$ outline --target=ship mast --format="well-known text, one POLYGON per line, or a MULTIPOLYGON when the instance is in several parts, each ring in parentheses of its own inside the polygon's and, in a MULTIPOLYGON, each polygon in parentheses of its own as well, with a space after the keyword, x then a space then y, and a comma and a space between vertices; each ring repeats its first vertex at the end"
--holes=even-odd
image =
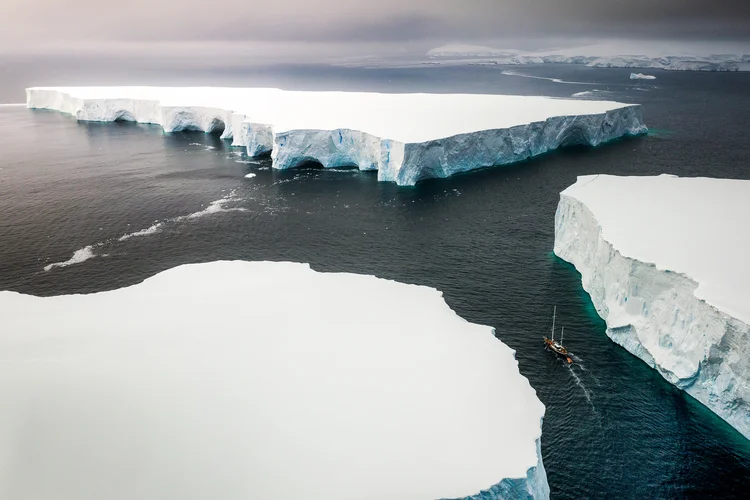
POLYGON ((557 306, 554 306, 553 313, 553 318, 551 336, 551 340, 554 340, 555 323, 556 307, 557 306))
POLYGON ((564 325, 561 330, 560 344, 562 345, 563 341, 564 329, 564 325))

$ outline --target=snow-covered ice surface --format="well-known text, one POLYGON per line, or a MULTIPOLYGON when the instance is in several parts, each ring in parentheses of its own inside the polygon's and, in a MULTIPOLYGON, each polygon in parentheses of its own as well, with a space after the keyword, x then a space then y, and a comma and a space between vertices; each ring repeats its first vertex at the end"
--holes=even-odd
POLYGON ((377 170, 379 180, 410 186, 425 178, 445 177, 479 168, 518 162, 560 147, 572 145, 599 145, 624 136, 646 133, 639 106, 607 101, 585 101, 522 96, 445 94, 388 94, 353 92, 318 92, 255 88, 80 87, 76 88, 27 88, 27 107, 52 109, 73 115, 79 120, 98 121, 127 120, 161 125, 165 131, 196 130, 219 133, 235 145, 245 147, 249 157, 271 153, 274 169, 292 168, 310 161, 317 161, 327 168, 356 166, 362 170, 377 170))
POLYGON ((653 80, 657 78, 653 75, 649 75, 641 73, 631 73, 629 78, 632 80, 653 80))
POLYGON ((305 264, 227 261, 176 267, 130 287, 101 293, 42 298, 0 291, 0 363, 0 498, 17 499, 59 498, 124 500, 229 498, 407 500, 450 498, 548 498, 549 491, 540 453, 541 423, 545 409, 526 379, 520 375, 513 351, 496 338, 492 328, 465 322, 448 307, 438 290, 360 275, 314 272, 305 264))
POLYGON ((598 312, 606 322, 608 336, 656 369, 669 381, 692 395, 750 439, 750 271, 747 254, 750 243, 750 181, 701 178, 681 178, 665 175, 654 177, 623 177, 596 175, 579 177, 577 182, 562 192, 555 219, 555 253, 575 266, 582 276, 582 282, 598 312))
POLYGON ((529 64, 552 63, 583 64, 592 67, 644 68, 689 71, 750 71, 750 46, 746 43, 712 42, 690 43, 682 41, 666 41, 602 40, 574 45, 530 51, 509 48, 505 49, 481 46, 453 44, 436 48, 427 52, 426 56, 435 61, 449 61, 457 59, 470 59, 474 62, 481 62, 497 64, 529 64))

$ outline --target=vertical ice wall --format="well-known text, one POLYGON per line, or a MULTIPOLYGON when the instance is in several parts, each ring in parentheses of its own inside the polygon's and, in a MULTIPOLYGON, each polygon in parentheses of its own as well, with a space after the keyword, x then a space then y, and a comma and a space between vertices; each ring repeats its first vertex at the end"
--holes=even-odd
MULTIPOLYGON (((711 257, 699 248, 698 240, 711 238, 701 231, 703 225, 701 220, 684 221, 684 227, 677 219, 688 217, 675 196, 669 197, 670 178, 643 178, 645 183, 664 185, 663 195, 633 191, 637 185, 627 185, 612 177, 584 176, 573 186, 562 193, 555 217, 555 254, 575 266, 580 273, 583 287, 589 294, 598 313, 605 320, 609 337, 658 371, 664 378, 705 405, 750 440, 750 327, 744 322, 695 295, 700 283, 682 273, 665 269, 666 262, 644 262, 622 252, 603 236, 603 227, 614 232, 631 223, 636 234, 646 239, 663 235, 682 230, 693 232, 687 238, 693 245, 675 245, 671 250, 685 256, 688 263, 711 257), (649 206, 650 214, 641 214, 625 201, 629 195, 649 206), (610 197, 607 210, 599 201, 591 210, 586 202, 592 202, 597 183, 602 184, 598 198, 610 197), (661 202, 670 219, 669 227, 662 227, 657 207, 661 202)), ((735 204, 729 195, 724 199, 705 199, 708 186, 701 184, 701 179, 686 179, 694 184, 695 196, 679 196, 685 204, 726 203, 731 213, 735 204)), ((741 276, 744 269, 738 268, 734 283, 726 283, 728 287, 746 291, 750 285, 741 276)), ((737 231, 747 232, 747 224, 740 222, 748 215, 736 206, 737 231)), ((669 252, 669 242, 659 241, 660 252, 669 252)), ((713 290, 720 293, 721 284, 714 277, 713 290)), ((750 181, 728 181, 745 183, 750 196, 750 181)), ((717 265, 727 258, 716 255, 717 265)), ((712 225, 721 225, 727 221, 715 220, 712 225)))
POLYGON ((124 120, 158 124, 167 132, 194 130, 221 134, 221 138, 232 139, 232 146, 245 147, 248 156, 271 155, 273 167, 279 169, 293 168, 311 161, 319 162, 325 167, 356 167, 362 170, 378 170, 378 180, 410 186, 423 179, 442 178, 481 168, 515 163, 563 147, 577 145, 597 146, 616 139, 646 132, 639 106, 599 101, 569 101, 535 97, 458 95, 291 92, 271 89, 180 89, 179 105, 163 104, 173 89, 155 88, 37 88, 27 89, 27 105, 32 108, 56 109, 86 121, 109 121, 124 120), (131 98, 107 97, 109 91, 113 95, 137 95, 131 98), (361 112, 372 116, 358 116, 358 103, 365 107, 361 112), (193 99, 196 105, 185 105, 193 99))

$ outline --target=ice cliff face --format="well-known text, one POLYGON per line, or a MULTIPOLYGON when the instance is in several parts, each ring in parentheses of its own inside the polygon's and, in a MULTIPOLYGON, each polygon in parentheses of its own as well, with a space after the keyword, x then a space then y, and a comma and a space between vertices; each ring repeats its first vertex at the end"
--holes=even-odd
MULTIPOLYGON (((720 280, 714 277, 705 300, 696 295, 701 284, 685 274, 665 269, 666 262, 659 258, 655 264, 625 255, 604 236, 603 228, 632 224, 644 227, 653 224, 665 235, 681 225, 672 220, 672 227, 661 227, 658 216, 651 218, 621 205, 622 197, 616 191, 618 185, 621 193, 635 188, 603 176, 585 176, 561 194, 555 218, 555 253, 575 266, 580 273, 583 287, 589 294, 598 313, 606 322, 609 337, 658 371, 663 377, 701 402, 750 440, 750 326, 710 302, 721 304, 720 280), (600 196, 611 196, 612 210, 601 210, 602 204, 586 196, 600 181, 611 183, 600 196), (597 206, 590 210, 587 203, 597 206)), ((695 182, 695 196, 679 196, 666 200, 663 209, 673 211, 675 217, 680 217, 680 202, 701 204, 699 182, 695 182)), ((697 219, 684 228, 694 233, 693 247, 699 247, 698 240, 712 237, 700 232, 701 220, 697 219)), ((674 252, 690 253, 693 249, 686 245, 675 245, 674 252)), ((670 184, 670 179, 661 177, 643 182, 670 184)), ((737 274, 737 284, 746 291, 748 284, 737 274)), ((696 250, 696 256, 688 256, 688 261, 700 259, 701 250, 696 250)), ((636 198, 659 197, 655 191, 636 198)), ((668 247, 669 242, 659 241, 656 245, 668 247)), ((723 203, 720 198, 706 203, 723 203)), ((718 219, 705 223, 722 224, 718 219)), ((739 218, 748 215, 740 209, 739 218)), ((695 274, 703 276, 703 270, 696 270, 695 274)), ((743 225, 737 229, 748 233, 743 225)), ((628 248, 627 253, 640 253, 628 248)))
POLYGON ((53 89, 27 89, 27 106, 33 108, 57 110, 74 116, 77 120, 103 122, 128 121, 160 125, 166 133, 191 130, 212 133, 219 132, 221 138, 228 139, 233 137, 232 125, 236 122, 230 110, 200 106, 165 106, 157 99, 130 98, 80 97, 53 89))
POLYGON ((378 170, 378 180, 410 186, 423 179, 446 177, 480 168, 515 163, 561 147, 576 145, 598 146, 621 137, 646 133, 639 106, 610 102, 551 99, 538 97, 487 95, 389 94, 329 92, 289 92, 276 89, 178 89, 142 87, 27 88, 27 107, 58 110, 86 121, 131 121, 158 124, 167 132, 194 130, 220 134, 235 146, 244 147, 249 156, 271 155, 274 169, 288 169, 312 161, 319 162, 325 167, 356 167, 362 170, 378 170))
POLYGON ((506 479, 494 486, 477 494, 465 498, 460 500, 503 500, 514 499, 525 500, 548 499, 550 494, 550 490, 546 477, 546 472, 543 465, 541 453, 541 445, 539 440, 536 441, 538 462, 536 466, 529 469, 525 478, 510 479, 506 479))
POLYGON ((422 143, 403 144, 396 141, 382 141, 378 180, 393 181, 400 185, 412 185, 425 178, 446 177, 488 166, 512 164, 563 147, 576 145, 597 146, 621 137, 641 134, 646 132, 639 107, 627 107, 600 114, 558 117, 505 129, 481 131, 422 143))
POLYGON ((598 114, 555 117, 542 121, 503 129, 487 130, 422 142, 406 142, 379 138, 373 135, 353 130, 316 131, 312 130, 282 132, 274 135, 267 132, 262 136, 264 141, 273 136, 273 145, 258 145, 255 137, 247 135, 244 140, 249 153, 271 150, 274 168, 282 169, 291 168, 308 161, 318 161, 325 167, 357 166, 361 170, 378 170, 378 181, 391 181, 403 186, 411 186, 422 180, 432 178, 444 178, 485 167, 512 164, 563 147, 576 145, 597 146, 619 138, 645 133, 640 108, 634 105, 598 114))

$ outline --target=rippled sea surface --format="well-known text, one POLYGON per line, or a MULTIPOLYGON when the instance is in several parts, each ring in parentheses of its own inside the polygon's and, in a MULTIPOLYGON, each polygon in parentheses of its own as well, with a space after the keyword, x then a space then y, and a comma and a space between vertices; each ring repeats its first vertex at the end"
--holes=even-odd
MULTIPOLYGON (((85 124, 56 113, 0 105, 0 289, 40 295, 95 292, 130 285, 176 265, 224 259, 308 261, 316 270, 363 273, 442 289, 448 304, 467 320, 494 326, 500 339, 516 350, 520 368, 547 407, 541 450, 554 498, 746 498, 750 480, 750 443, 703 406, 667 383, 654 371, 608 339, 574 268, 553 256, 553 219, 560 192, 582 174, 605 173, 628 175, 661 174, 750 178, 750 74, 656 73, 657 81, 631 82, 628 71, 549 65, 516 68, 486 67, 395 69, 327 69, 310 67, 278 69, 277 81, 296 87, 360 89, 386 91, 481 92, 591 97, 641 103, 650 134, 594 149, 572 148, 515 166, 495 168, 407 188, 377 182, 375 174, 348 170, 325 171, 313 168, 281 172, 270 170, 270 160, 253 161, 218 138, 199 133, 164 135, 159 127, 131 124, 85 124), (542 348, 541 337, 546 333, 554 304, 577 362, 570 368, 542 348), (526 76, 502 74, 507 69, 526 76)), ((233 74, 232 84, 273 84, 272 72, 233 74)))

